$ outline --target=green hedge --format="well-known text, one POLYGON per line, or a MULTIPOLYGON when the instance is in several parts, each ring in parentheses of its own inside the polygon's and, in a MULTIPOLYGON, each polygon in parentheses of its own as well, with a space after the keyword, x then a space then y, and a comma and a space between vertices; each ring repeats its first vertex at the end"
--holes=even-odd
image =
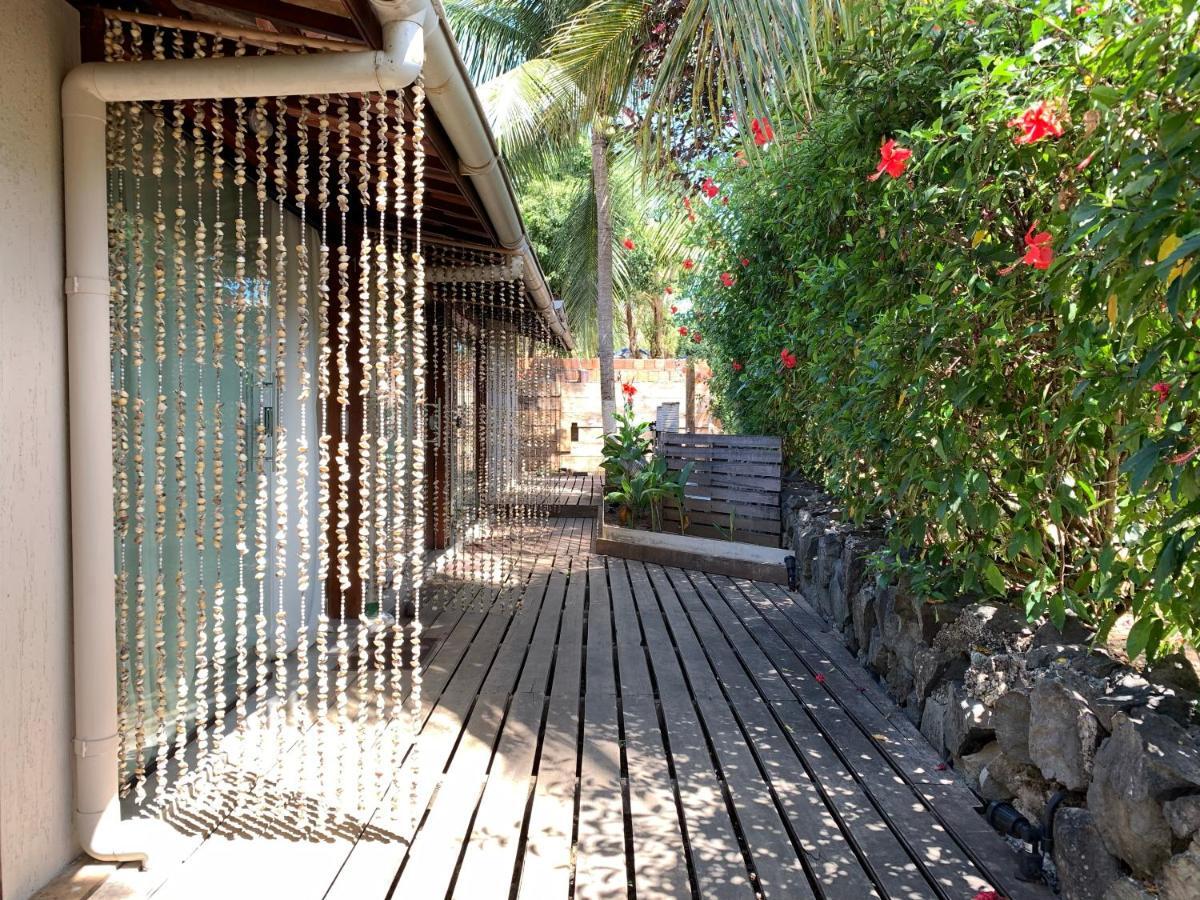
POLYGON ((1060 622, 1069 608, 1107 630, 1126 611, 1136 618, 1127 649, 1151 654, 1180 639, 1195 644, 1200 627, 1200 530, 1197 289, 1193 255, 1200 247, 1200 134, 1198 24, 1191 5, 1146 0, 1136 4, 893 3, 833 59, 817 90, 816 111, 797 124, 773 123, 777 138, 746 167, 730 150, 710 172, 722 199, 705 200, 696 235, 698 265, 685 280, 728 428, 784 435, 790 460, 841 498, 857 520, 885 520, 893 546, 879 564, 903 570, 930 596, 1004 595, 1060 622), (1064 133, 1021 144, 1018 118, 1041 101, 1064 133), (885 138, 912 152, 901 175, 872 179, 885 138))

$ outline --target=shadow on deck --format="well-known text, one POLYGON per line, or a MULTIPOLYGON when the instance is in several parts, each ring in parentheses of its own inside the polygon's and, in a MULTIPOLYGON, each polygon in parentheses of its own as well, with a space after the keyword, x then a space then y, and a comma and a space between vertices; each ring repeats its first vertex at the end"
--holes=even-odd
MULTIPOLYGON (((595 555, 588 551, 592 522, 563 517, 526 538, 527 570, 518 590, 459 585, 456 599, 427 603, 419 737, 401 715, 365 716, 322 753, 309 718, 266 743, 227 737, 224 750, 239 762, 145 814, 166 822, 173 837, 148 870, 90 864, 75 874, 80 889, 48 896, 198 898, 545 898, 568 897, 969 898, 990 887, 1012 897, 1049 897, 1049 892, 1014 881, 1015 855, 972 809, 973 797, 858 666, 800 598, 774 585, 595 555)), ((374 706, 370 690, 354 701, 374 706)))

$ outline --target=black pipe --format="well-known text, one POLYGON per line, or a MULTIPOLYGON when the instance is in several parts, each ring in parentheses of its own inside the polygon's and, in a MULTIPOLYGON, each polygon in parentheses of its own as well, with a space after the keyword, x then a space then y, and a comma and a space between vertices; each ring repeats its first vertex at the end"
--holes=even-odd
POLYGON ((1042 871, 1045 852, 1044 845, 1046 836, 1043 827, 1032 823, 1008 802, 993 801, 988 803, 984 815, 987 822, 1002 835, 1014 837, 1030 846, 1029 852, 1018 852, 1018 879, 1027 882, 1042 882, 1042 871))

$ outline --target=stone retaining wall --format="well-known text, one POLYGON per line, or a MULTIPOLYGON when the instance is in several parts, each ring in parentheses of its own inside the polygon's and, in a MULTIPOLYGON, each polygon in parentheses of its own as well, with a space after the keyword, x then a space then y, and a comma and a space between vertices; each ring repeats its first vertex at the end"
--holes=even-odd
POLYGON ((784 491, 784 544, 796 554, 801 591, 840 632, 844 641, 939 752, 985 800, 1010 801, 1033 823, 1042 823, 1051 798, 1063 791, 1053 822, 1055 864, 1065 900, 1197 900, 1200 896, 1200 729, 1195 713, 1200 689, 1194 669, 1182 658, 1172 658, 1141 672, 1090 646, 1090 631, 1073 619, 1060 632, 1051 622, 1028 624, 1018 608, 997 602, 934 602, 872 574, 867 557, 885 543, 880 532, 848 526, 833 499, 807 483, 791 482, 784 491))

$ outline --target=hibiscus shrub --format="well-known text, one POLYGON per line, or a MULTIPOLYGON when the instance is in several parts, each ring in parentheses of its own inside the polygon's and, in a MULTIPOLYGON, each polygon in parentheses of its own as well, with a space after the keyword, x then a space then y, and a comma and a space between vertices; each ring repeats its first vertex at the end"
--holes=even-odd
POLYGON ((688 208, 699 212, 695 265, 685 281, 714 371, 721 414, 731 429, 784 435, 790 461, 840 497, 856 520, 884 520, 892 542, 879 565, 900 571, 930 597, 1003 595, 1061 623, 1070 609, 1107 632, 1124 612, 1132 615, 1128 652, 1154 654, 1179 639, 1195 644, 1200 628, 1200 451, 1197 274, 1191 260, 1200 247, 1200 65, 1191 3, 1002 4, 894 2, 829 62, 809 115, 791 124, 774 121, 773 141, 756 141, 748 160, 732 146, 688 208), (704 197, 715 183, 723 201, 704 197))

